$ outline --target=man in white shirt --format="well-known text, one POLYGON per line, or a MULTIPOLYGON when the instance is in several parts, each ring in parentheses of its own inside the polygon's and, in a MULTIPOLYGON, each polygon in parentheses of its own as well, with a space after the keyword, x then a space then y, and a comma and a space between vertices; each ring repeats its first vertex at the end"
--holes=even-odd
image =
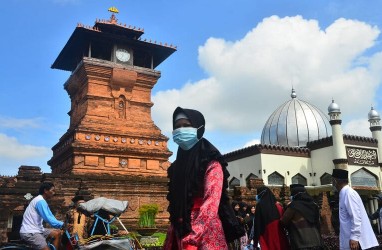
POLYGON ((39 189, 39 195, 34 198, 30 203, 24 212, 23 219, 20 231, 20 236, 22 240, 31 245, 33 249, 44 250, 49 250, 46 240, 48 238, 54 238, 53 245, 58 249, 59 249, 61 238, 61 230, 57 230, 61 229, 64 223, 56 219, 52 213, 46 201, 50 199, 54 196, 55 192, 55 188, 53 183, 49 182, 44 182, 39 189), (43 221, 49 223, 52 227, 57 229, 48 229, 43 227, 43 221))
POLYGON ((340 231, 340 249, 347 250, 348 249, 355 250, 372 248, 378 246, 378 242, 373 231, 367 214, 359 194, 348 185, 348 171, 341 169, 333 169, 332 178, 332 184, 339 193, 339 209, 340 231))

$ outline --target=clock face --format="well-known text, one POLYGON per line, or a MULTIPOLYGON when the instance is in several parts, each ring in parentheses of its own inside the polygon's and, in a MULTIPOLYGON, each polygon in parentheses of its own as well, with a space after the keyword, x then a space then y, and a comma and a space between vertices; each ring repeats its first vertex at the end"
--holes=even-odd
POLYGON ((127 50, 123 49, 117 49, 116 52, 116 57, 119 61, 124 62, 125 62, 129 61, 130 57, 130 53, 127 50))

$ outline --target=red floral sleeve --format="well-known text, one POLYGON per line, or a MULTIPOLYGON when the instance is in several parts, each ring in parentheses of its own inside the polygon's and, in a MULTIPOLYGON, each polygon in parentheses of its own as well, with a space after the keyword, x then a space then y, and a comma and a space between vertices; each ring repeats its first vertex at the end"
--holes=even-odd
POLYGON ((207 243, 206 240, 213 239, 215 238, 215 240, 223 237, 224 241, 224 235, 222 236, 221 230, 215 230, 220 227, 216 224, 221 224, 218 214, 218 211, 221 195, 224 175, 223 174, 222 167, 218 161, 212 161, 208 166, 206 172, 204 180, 204 193, 202 205, 200 206, 200 210, 193 210, 191 216, 192 232, 182 240, 184 245, 189 245, 198 246, 207 243))

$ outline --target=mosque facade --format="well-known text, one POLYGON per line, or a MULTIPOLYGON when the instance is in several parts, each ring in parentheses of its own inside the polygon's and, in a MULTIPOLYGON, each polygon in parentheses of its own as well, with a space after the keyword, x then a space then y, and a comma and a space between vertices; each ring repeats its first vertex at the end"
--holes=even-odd
POLYGON ((231 188, 246 186, 250 179, 262 179, 263 184, 279 190, 283 187, 287 187, 291 184, 301 184, 305 185, 309 193, 315 196, 323 195, 331 198, 334 194, 331 182, 331 173, 334 168, 347 169, 349 173, 349 185, 360 194, 369 213, 373 213, 378 207, 377 200, 373 197, 381 191, 381 170, 382 162, 381 158, 382 148, 380 117, 377 111, 372 108, 368 114, 368 120, 370 124, 371 137, 343 134, 341 124, 341 113, 339 105, 332 101, 328 108, 328 117, 315 106, 297 98, 296 92, 292 90, 291 99, 277 108, 271 115, 264 126, 261 137, 261 144, 254 145, 225 154, 228 165, 228 169, 231 175, 229 182, 231 188))

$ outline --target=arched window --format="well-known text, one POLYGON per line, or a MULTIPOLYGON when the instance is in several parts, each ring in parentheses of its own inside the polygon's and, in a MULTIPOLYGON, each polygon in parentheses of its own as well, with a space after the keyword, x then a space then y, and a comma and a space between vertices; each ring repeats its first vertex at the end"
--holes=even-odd
POLYGON ((233 177, 229 183, 229 187, 230 189, 234 189, 235 186, 240 186, 240 180, 234 177, 233 177))
POLYGON ((246 181, 249 181, 251 179, 258 179, 258 176, 252 173, 251 173, 247 176, 246 181))
POLYGON ((304 176, 300 174, 296 174, 296 175, 292 177, 292 184, 301 184, 305 186, 307 185, 307 180, 304 176))
POLYGON ((330 174, 326 173, 324 173, 320 178, 321 185, 332 184, 332 176, 330 174))
POLYGON ((351 185, 354 186, 359 186, 372 187, 376 188, 378 187, 377 183, 377 179, 373 174, 366 170, 366 169, 363 168, 351 174, 351 185))
POLYGON ((285 183, 284 178, 282 175, 277 172, 274 172, 268 176, 268 184, 271 185, 283 185, 285 183))
POLYGON ((250 173, 246 179, 246 183, 247 187, 251 189, 255 188, 256 184, 256 179, 258 179, 258 176, 254 175, 256 174, 250 173))

